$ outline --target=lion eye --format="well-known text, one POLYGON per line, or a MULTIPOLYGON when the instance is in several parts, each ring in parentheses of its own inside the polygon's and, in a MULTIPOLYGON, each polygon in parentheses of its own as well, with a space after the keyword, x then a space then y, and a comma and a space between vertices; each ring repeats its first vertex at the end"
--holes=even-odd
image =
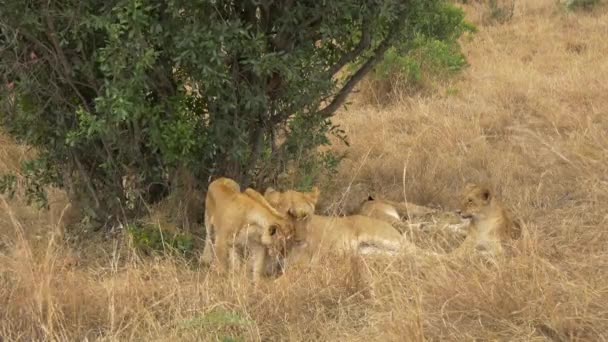
POLYGON ((468 203, 473 203, 473 199, 469 198, 468 201, 468 203))
POLYGON ((274 236, 276 234, 277 230, 277 226, 271 226, 270 229, 270 236, 274 236))

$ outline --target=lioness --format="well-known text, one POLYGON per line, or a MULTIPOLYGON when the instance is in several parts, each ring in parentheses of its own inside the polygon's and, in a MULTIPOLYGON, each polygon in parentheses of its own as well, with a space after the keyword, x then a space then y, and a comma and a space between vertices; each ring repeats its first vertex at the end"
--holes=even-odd
POLYGON ((360 215, 355 215, 343 217, 330 217, 313 214, 319 192, 316 188, 312 193, 305 193, 294 191, 280 192, 270 188, 265 193, 265 197, 272 206, 278 209, 280 213, 298 212, 298 216, 288 214, 294 225, 297 225, 295 244, 288 257, 288 264, 303 260, 312 260, 317 254, 326 252, 337 253, 342 253, 350 251, 360 254, 395 254, 404 249, 415 248, 393 227, 389 223, 376 219, 360 215))
POLYGON ((510 241, 519 239, 521 235, 521 229, 520 224, 512 219, 510 214, 488 188, 469 183, 464 188, 461 209, 457 211, 463 219, 468 219, 471 221, 467 237, 462 244, 455 252, 468 254, 474 251, 487 255, 497 256, 503 254, 504 248, 510 241))
POLYGON ((210 263, 212 258, 212 243, 214 242, 218 263, 221 270, 227 270, 230 256, 236 257, 237 247, 241 252, 250 252, 251 262, 251 269, 254 281, 258 281, 264 269, 267 255, 274 256, 285 253, 285 246, 293 236, 294 232, 293 227, 285 216, 276 211, 265 199, 262 195, 252 189, 247 189, 241 194, 239 184, 229 178, 219 178, 209 185, 206 197, 205 210, 205 224, 207 235, 202 258, 203 262, 210 263))
POLYGON ((264 195, 266 199, 275 209, 290 218, 295 229, 295 236, 296 240, 303 240, 305 237, 304 233, 306 232, 308 225, 314 214, 316 204, 319 198, 320 192, 317 187, 313 187, 312 192, 300 192, 289 190, 282 192, 277 191, 270 187, 265 191, 264 195))
POLYGON ((437 210, 407 202, 398 202, 376 198, 370 195, 367 200, 362 203, 358 211, 358 214, 379 219, 391 223, 401 222, 402 219, 415 218, 435 213, 437 212, 437 210))

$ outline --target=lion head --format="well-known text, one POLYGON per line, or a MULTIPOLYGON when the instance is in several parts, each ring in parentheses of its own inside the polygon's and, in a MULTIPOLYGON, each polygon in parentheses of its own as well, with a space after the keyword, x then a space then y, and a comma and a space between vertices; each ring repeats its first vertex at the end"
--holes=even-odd
POLYGON ((265 192, 264 196, 269 203, 280 213, 286 216, 295 226, 296 234, 299 232, 305 232, 308 224, 314 214, 316 205, 319 198, 320 192, 318 188, 314 187, 311 192, 301 192, 290 190, 283 192, 278 191, 272 188, 268 188, 265 192))
POLYGON ((493 197, 491 192, 488 188, 474 184, 469 183, 465 185, 463 192, 460 208, 458 212, 462 218, 469 219, 480 218, 479 216, 483 214, 484 210, 490 206, 493 197))
MULTIPOLYGON (((257 222, 250 222, 250 224, 258 225, 259 228, 263 229, 261 239, 261 243, 269 247, 269 251, 271 255, 281 255, 286 253, 287 244, 295 237, 295 224, 283 213, 279 211, 263 196, 255 190, 249 188, 244 191, 244 194, 248 196, 262 206, 269 214, 261 225, 257 222)), ((257 219, 259 218, 256 214, 251 217, 257 219)))

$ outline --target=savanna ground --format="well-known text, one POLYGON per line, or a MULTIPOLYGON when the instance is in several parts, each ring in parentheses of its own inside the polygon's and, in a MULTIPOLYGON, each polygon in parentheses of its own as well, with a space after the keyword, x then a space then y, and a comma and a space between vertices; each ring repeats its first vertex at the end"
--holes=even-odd
MULTIPOLYGON (((605 5, 590 12, 560 11, 554 0, 518 1, 512 18, 504 24, 484 24, 484 5, 465 6, 470 20, 478 25, 479 33, 462 41, 470 66, 463 74, 449 82, 438 84, 422 95, 404 96, 386 107, 375 104, 378 88, 363 84, 352 98, 353 104, 335 118, 349 135, 350 147, 337 145, 333 148, 348 154, 334 177, 327 181, 319 208, 346 209, 371 191, 395 200, 402 199, 454 209, 458 201, 455 195, 467 180, 489 183, 525 224, 524 251, 494 268, 471 262, 429 266, 404 258, 374 262, 375 299, 362 298, 349 260, 333 260, 303 272, 294 272, 256 289, 240 275, 221 279, 214 273, 177 257, 138 257, 118 231, 113 239, 99 233, 93 242, 64 242, 61 215, 67 203, 61 191, 51 191, 51 211, 39 211, 23 204, 19 197, 0 201, 0 340, 343 340, 354 341, 385 340, 555 340, 603 341, 608 339, 608 47, 608 10, 605 5)), ((19 163, 32 152, 1 136, 0 171, 17 170, 19 163)))

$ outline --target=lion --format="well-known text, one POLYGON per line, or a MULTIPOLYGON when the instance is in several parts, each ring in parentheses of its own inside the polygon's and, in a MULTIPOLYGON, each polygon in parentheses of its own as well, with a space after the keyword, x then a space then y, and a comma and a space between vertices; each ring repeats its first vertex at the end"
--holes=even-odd
POLYGON ((323 216, 314 214, 314 210, 319 194, 319 189, 314 189, 312 193, 304 193, 291 190, 284 192, 280 192, 269 187, 264 194, 269 203, 281 213, 286 214, 296 227, 294 245, 287 258, 287 265, 306 260, 310 262, 323 253, 334 253, 343 254, 351 252, 361 255, 375 254, 394 255, 404 250, 411 251, 415 248, 403 235, 390 224, 384 221, 361 215, 355 215, 340 217, 323 216))
POLYGON ((417 248, 412 244, 396 229, 388 222, 361 215, 354 215, 339 217, 316 215, 314 211, 319 194, 319 189, 314 189, 310 194, 291 190, 282 193, 269 187, 265 193, 266 198, 272 206, 278 209, 280 213, 288 213, 288 217, 296 227, 296 237, 281 265, 269 264, 267 270, 268 274, 276 274, 278 266, 280 272, 317 262, 320 258, 329 259, 333 256, 344 262, 350 262, 353 267, 352 271, 358 285, 362 287, 362 293, 364 297, 371 298, 375 297, 373 278, 365 260, 370 256, 393 256, 403 253, 418 253, 417 248))
POLYGON ((477 252, 487 256, 498 256, 503 254, 507 246, 514 240, 518 240, 521 236, 522 231, 520 223, 511 218, 511 214, 493 194, 488 188, 475 184, 469 183, 464 186, 461 207, 457 212, 463 219, 470 220, 470 225, 467 237, 463 243, 456 249, 455 253, 460 253, 471 254, 471 252, 477 252))
POLYGON ((418 205, 408 202, 396 202, 388 200, 376 198, 370 195, 366 200, 362 202, 356 213, 362 215, 378 219, 389 223, 402 233, 407 234, 410 241, 414 241, 417 237, 421 236, 431 237, 435 239, 439 238, 443 242, 463 240, 467 233, 468 222, 464 222, 460 216, 452 212, 446 212, 436 209, 418 205))
POLYGON ((359 215, 354 215, 339 217, 313 215, 307 233, 307 241, 310 245, 310 250, 314 252, 324 250, 342 254, 351 251, 360 254, 381 254, 394 255, 409 246, 404 236, 389 223, 370 217, 359 215))
POLYGON ((305 237, 303 235, 306 231, 308 225, 314 214, 316 205, 318 201, 320 193, 318 187, 313 187, 311 192, 301 192, 290 190, 283 192, 276 191, 271 187, 266 189, 264 195, 265 199, 278 211, 291 219, 295 229, 296 240, 301 240, 305 237))
POLYGON ((207 234, 202 257, 203 262, 209 264, 212 260, 212 248, 215 247, 218 264, 222 272, 228 269, 231 256, 234 263, 238 253, 250 255, 252 278, 257 283, 264 271, 265 264, 268 256, 277 257, 286 254, 286 246, 294 235, 293 226, 285 216, 273 208, 261 194, 250 188, 241 193, 239 185, 230 178, 219 178, 212 182, 208 188, 205 205, 205 225, 207 234))
POLYGON ((376 198, 371 195, 369 195, 367 200, 362 203, 357 212, 358 214, 379 219, 391 223, 395 223, 411 219, 425 216, 437 213, 437 210, 407 202, 398 202, 376 198))

